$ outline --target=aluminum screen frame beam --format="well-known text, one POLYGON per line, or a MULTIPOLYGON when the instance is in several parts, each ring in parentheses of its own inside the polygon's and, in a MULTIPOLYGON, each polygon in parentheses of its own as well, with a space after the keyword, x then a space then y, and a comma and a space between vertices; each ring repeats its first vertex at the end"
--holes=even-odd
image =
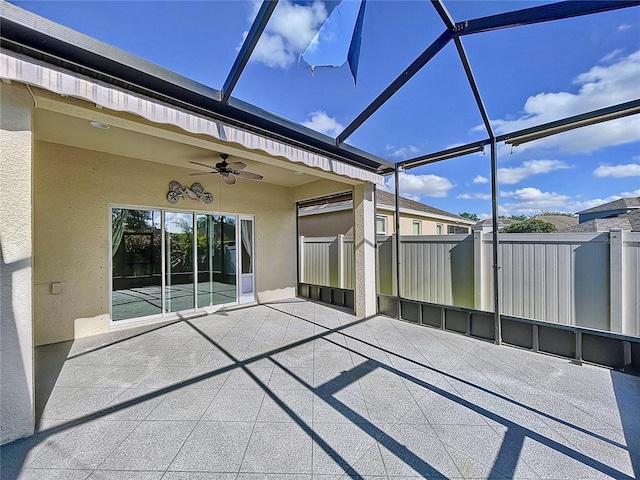
POLYGON ((224 83, 221 93, 221 102, 227 104, 232 92, 240 78, 248 61, 273 13, 278 3, 278 0, 264 0, 248 33, 229 73, 224 83))
POLYGON ((90 37, 1 0, 0 17, 0 43, 3 48, 104 82, 137 93, 252 131, 366 170, 378 172, 383 168, 393 168, 392 162, 349 145, 335 146, 335 139, 232 97, 227 104, 221 102, 221 92, 90 37))
POLYGON ((636 6, 640 5, 637 0, 601 0, 579 1, 575 0, 555 3, 478 18, 456 23, 456 36, 467 35, 532 24, 564 19, 636 6))
POLYGON ((525 143, 568 131, 574 129, 592 125, 633 115, 640 114, 640 99, 636 99, 631 101, 578 115, 547 123, 537 126, 502 135, 497 137, 497 141, 503 141, 507 144, 515 146, 525 143))
MULTIPOLYGON (((495 137, 497 142, 503 142, 507 144, 516 146, 520 144, 561 133, 575 129, 629 116, 640 114, 640 98, 631 101, 559 120, 501 135, 495 137)), ((395 164, 406 169, 415 168, 424 165, 454 158, 476 152, 482 151, 483 147, 491 143, 491 138, 482 140, 402 161, 395 164)))
POLYGON ((455 31, 455 22, 443 3, 442 0, 430 0, 433 6, 444 23, 446 27, 450 30, 455 31))
POLYGON ((456 37, 454 41, 469 84, 472 90, 472 92, 485 127, 490 139, 495 137, 491 126, 489 117, 472 70, 464 47, 460 38, 456 37))
POLYGON ((340 146, 351 135, 399 90, 439 52, 448 44, 452 37, 451 31, 445 30, 435 41, 430 44, 416 60, 408 67, 371 103, 336 137, 336 146, 340 146))

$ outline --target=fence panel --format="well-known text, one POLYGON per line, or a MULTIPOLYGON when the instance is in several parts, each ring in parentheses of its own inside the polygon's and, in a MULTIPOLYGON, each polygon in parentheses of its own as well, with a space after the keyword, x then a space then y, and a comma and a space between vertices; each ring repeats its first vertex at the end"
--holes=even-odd
POLYGON ((301 256, 302 272, 301 281, 304 283, 326 286, 331 286, 331 264, 335 263, 337 267, 337 258, 332 262, 331 255, 332 246, 337 242, 337 237, 303 237, 301 242, 302 248, 301 256))
POLYGON ((395 246, 393 236, 378 236, 377 240, 378 252, 378 293, 389 295, 395 295, 395 266, 394 264, 395 254, 394 250, 395 246))
POLYGON ((345 237, 343 239, 342 251, 343 259, 343 285, 339 285, 340 288, 347 289, 353 289, 355 281, 354 276, 354 252, 353 237, 345 237))
POLYGON ((624 274, 623 278, 624 294, 624 313, 627 323, 631 326, 629 334, 633 335, 640 336, 640 236, 640 232, 624 232, 623 251, 624 274))
MULTIPOLYGON (((541 234, 501 234, 499 247, 501 296, 501 314, 603 330, 612 330, 612 318, 624 326, 622 333, 640 336, 640 233, 624 232, 621 251, 623 268, 618 282, 623 284, 622 304, 618 310, 612 309, 612 282, 616 282, 611 272, 611 258, 618 258, 610 245, 610 232, 600 233, 541 234)), ((400 276, 402 297, 426 302, 492 311, 493 303, 491 234, 479 235, 474 245, 474 235, 404 236, 400 238, 400 276)), ((353 237, 302 238, 303 283, 354 289, 353 237)), ((380 236, 378 240, 378 280, 379 294, 395 295, 395 238, 380 236)))
MULTIPOLYGON (((572 233, 568 234, 501 234, 499 238, 500 276, 500 306, 502 314, 606 330, 610 330, 609 299, 609 262, 608 233, 597 233, 591 234, 572 233)), ((487 287, 484 293, 483 305, 486 310, 493 311, 493 288, 491 284, 492 266, 492 239, 487 235, 483 240, 484 257, 483 274, 487 287)))
POLYGON ((403 236, 400 240, 401 274, 400 278, 401 294, 404 298, 420 300, 427 302, 461 306, 474 308, 473 245, 473 235, 455 235, 437 236, 403 236))

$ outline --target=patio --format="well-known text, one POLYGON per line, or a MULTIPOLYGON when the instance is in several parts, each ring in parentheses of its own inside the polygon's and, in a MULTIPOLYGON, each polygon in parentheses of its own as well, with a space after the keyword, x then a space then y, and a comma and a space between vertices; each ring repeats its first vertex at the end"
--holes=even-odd
POLYGON ((632 479, 640 472, 640 378, 588 365, 578 366, 567 361, 380 317, 361 320, 344 311, 295 299, 286 302, 251 307, 36 348, 36 390, 38 423, 36 436, 1 446, 2 479, 122 479, 395 478, 603 478, 632 479))

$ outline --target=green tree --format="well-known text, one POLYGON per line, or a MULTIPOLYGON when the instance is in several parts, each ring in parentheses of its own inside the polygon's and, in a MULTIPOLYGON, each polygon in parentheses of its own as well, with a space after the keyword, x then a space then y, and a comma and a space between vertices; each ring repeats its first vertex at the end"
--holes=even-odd
POLYGON ((463 212, 458 215, 464 218, 466 218, 473 221, 479 221, 479 218, 477 214, 475 213, 463 212))
POLYGON ((553 232, 557 230, 555 226, 551 223, 540 220, 534 219, 528 219, 511 225, 501 230, 502 233, 548 233, 553 232))

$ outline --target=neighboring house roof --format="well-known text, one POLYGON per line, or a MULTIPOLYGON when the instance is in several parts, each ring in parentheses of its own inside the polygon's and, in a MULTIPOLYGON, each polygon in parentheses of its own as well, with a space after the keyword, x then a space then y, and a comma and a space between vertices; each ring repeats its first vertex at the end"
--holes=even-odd
POLYGON ((634 209, 626 213, 606 218, 599 218, 590 220, 561 230, 560 233, 585 232, 604 232, 616 228, 620 228, 625 231, 640 232, 640 209, 634 209))
MULTIPOLYGON (((473 224, 474 222, 467 219, 456 214, 439 209, 404 197, 399 197, 399 204, 400 210, 408 210, 447 217, 457 220, 464 223, 473 224)), ((378 206, 385 206, 395 208, 395 194, 381 190, 376 190, 376 199, 378 206)))
POLYGON ((536 219, 550 223, 554 225, 558 231, 578 224, 578 218, 564 215, 539 215, 534 218, 536 219))
MULTIPOLYGON (((401 213, 424 214, 424 216, 432 216, 436 218, 448 219, 457 223, 461 223, 473 225, 473 221, 455 214, 406 198, 400 196, 399 200, 401 213)), ((301 216, 333 212, 350 209, 352 208, 352 200, 339 200, 325 203, 301 207, 299 211, 301 216)), ((395 195, 391 193, 381 190, 377 190, 376 195, 377 207, 379 208, 395 210, 395 195)))
MULTIPOLYGON (((499 217, 498 220, 498 225, 502 227, 505 227, 519 222, 521 221, 509 218, 505 218, 499 217)), ((493 219, 490 218, 483 220, 477 222, 476 225, 483 226, 487 226, 491 227, 492 225, 492 220, 493 219)))
POLYGON ((626 198, 622 198, 578 212, 578 214, 584 214, 591 213, 604 212, 614 210, 624 210, 640 208, 640 197, 628 197, 626 198))

